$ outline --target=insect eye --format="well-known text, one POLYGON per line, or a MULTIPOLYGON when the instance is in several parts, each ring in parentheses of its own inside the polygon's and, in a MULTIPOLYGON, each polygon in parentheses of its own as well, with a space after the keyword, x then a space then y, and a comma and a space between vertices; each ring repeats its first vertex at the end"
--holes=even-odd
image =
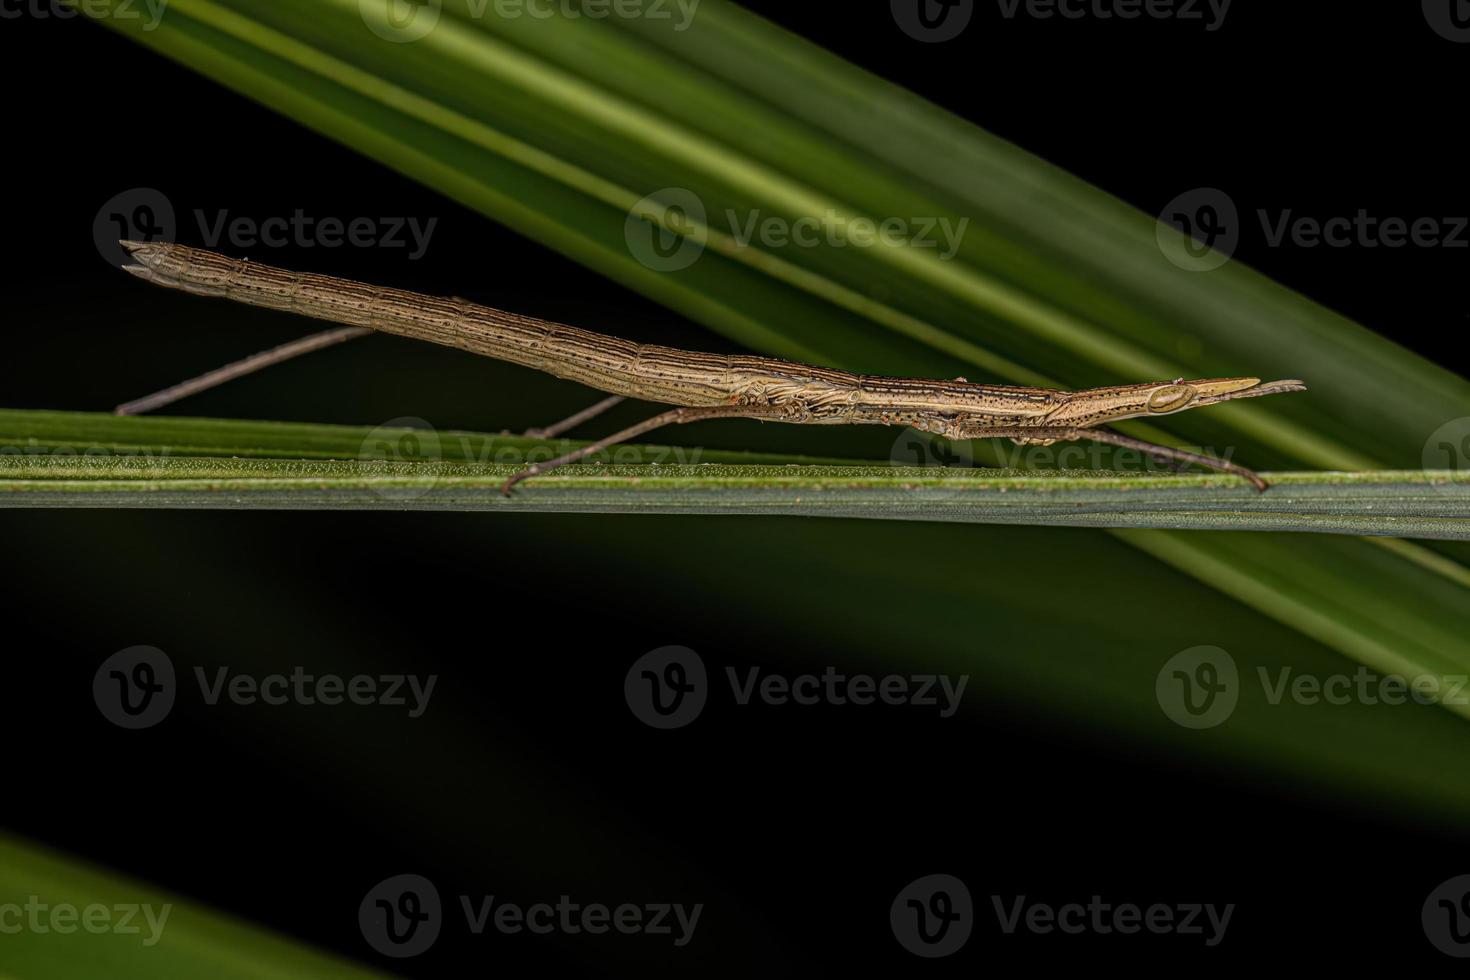
POLYGON ((1166 413, 1176 411, 1182 408, 1192 400, 1195 394, 1194 389, 1187 385, 1170 385, 1158 389, 1151 394, 1147 404, 1148 410, 1152 413, 1166 413))

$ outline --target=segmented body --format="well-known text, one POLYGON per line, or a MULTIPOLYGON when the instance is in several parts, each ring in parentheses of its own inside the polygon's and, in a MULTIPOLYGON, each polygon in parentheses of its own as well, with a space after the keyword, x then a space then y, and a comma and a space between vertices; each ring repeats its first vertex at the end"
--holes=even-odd
POLYGON ((149 243, 133 248, 143 266, 129 270, 158 283, 191 292, 433 342, 529 367, 610 393, 676 406, 750 405, 763 418, 803 423, 911 425, 946 434, 958 425, 1021 426, 1040 422, 1067 395, 1050 389, 864 375, 761 356, 711 354, 638 343, 572 326, 495 309, 457 298, 438 297, 315 274, 290 271, 170 243, 149 243))
POLYGON ((691 409, 720 409, 721 418, 736 415, 792 423, 904 425, 956 439, 1003 437, 1045 442, 1077 438, 1076 433, 1120 419, 1166 414, 1223 401, 1306 389, 1299 380, 1261 383, 1259 378, 1222 378, 1112 386, 1069 392, 1045 388, 981 384, 964 381, 870 376, 761 356, 712 354, 638 343, 576 327, 481 306, 459 298, 443 298, 322 275, 290 271, 171 243, 123 242, 135 262, 124 269, 148 281, 190 292, 423 340, 522 365, 616 395, 691 409))

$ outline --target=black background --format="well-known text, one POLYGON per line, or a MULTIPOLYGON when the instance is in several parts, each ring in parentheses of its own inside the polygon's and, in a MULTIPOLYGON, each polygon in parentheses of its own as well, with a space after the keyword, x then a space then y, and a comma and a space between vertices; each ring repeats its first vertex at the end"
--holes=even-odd
MULTIPOLYGON (((1363 807, 1153 758, 1132 746, 977 697, 956 720, 921 711, 735 709, 719 704, 676 739, 640 726, 620 697, 627 665, 654 646, 687 644, 713 666, 835 664, 882 673, 695 586, 686 593, 644 589, 592 517, 129 512, 3 512, 8 829, 334 951, 409 975, 454 976, 547 967, 570 972, 805 974, 854 968, 955 973, 1106 959, 1227 967, 1280 962, 1450 964, 1423 940, 1418 907, 1466 838, 1363 807), (182 706, 157 730, 121 733, 98 716, 88 691, 103 657, 140 642, 166 649, 178 665, 439 674, 433 721, 368 711, 182 706), (445 896, 495 894, 524 904, 569 892, 582 901, 704 901, 705 919, 687 951, 650 938, 470 937, 452 927, 428 955, 403 965, 376 958, 357 931, 356 904, 374 882, 405 870, 430 876, 445 896), (956 873, 976 891, 1040 899, 1236 903, 1227 943, 1208 950, 1197 937, 997 936, 991 927, 950 961, 922 962, 901 951, 887 928, 888 901, 913 877, 956 873)), ((274 251, 271 261, 477 299, 643 339, 720 350, 731 345, 615 285, 97 26, 73 19, 0 20, 0 64, 7 85, 4 405, 97 410, 304 331, 288 318, 211 307, 206 329, 180 331, 148 311, 191 300, 147 291, 98 259, 90 228, 102 202, 128 187, 160 187, 178 205, 247 214, 414 215, 441 219, 424 261, 372 250, 274 251)), ((1316 215, 1463 216, 1465 46, 1438 38, 1415 3, 1289 4, 1236 1, 1218 32, 1197 22, 1004 19, 987 3, 961 39, 928 47, 901 34, 885 4, 750 3, 763 14, 1153 213, 1188 188, 1219 186, 1241 206, 1316 215)), ((549 379, 538 397, 515 368, 376 337, 198 397, 178 414, 372 424, 412 414, 446 427, 518 430, 582 406, 586 392, 549 379)), ((1468 315, 1465 250, 1268 247, 1257 226, 1236 257, 1454 369, 1468 315)), ((714 564, 702 520, 628 518, 644 534, 676 537, 684 561, 714 564)), ((1087 531, 997 533, 995 540, 1057 547, 1087 531)), ((826 433, 789 432, 762 446, 830 451, 826 433)), ((745 554, 729 576, 770 575, 773 563, 745 554)), ((839 450, 871 451, 864 434, 841 433, 839 450)), ((740 447, 745 434, 709 432, 707 445, 740 447)))

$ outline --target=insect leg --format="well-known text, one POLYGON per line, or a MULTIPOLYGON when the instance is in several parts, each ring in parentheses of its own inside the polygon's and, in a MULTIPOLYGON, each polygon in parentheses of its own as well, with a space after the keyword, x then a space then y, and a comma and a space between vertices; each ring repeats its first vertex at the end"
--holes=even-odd
POLYGON ((605 412, 626 400, 624 396, 614 395, 606 398, 549 426, 528 429, 522 434, 528 438, 551 439, 605 412))
POLYGON ((544 474, 555 468, 578 461, 609 447, 670 424, 679 424, 717 418, 780 418, 790 414, 779 410, 762 411, 756 406, 710 406, 706 407, 684 407, 668 410, 598 441, 546 462, 534 464, 511 476, 502 487, 502 493, 509 497, 514 486, 525 479, 544 474))
POLYGON ((372 333, 370 329, 362 327, 340 327, 316 333, 250 356, 154 393, 119 405, 114 410, 115 415, 136 415, 155 410, 197 393, 290 359, 372 333))
POLYGON ((1248 481, 1259 491, 1264 492, 1270 485, 1254 471, 1230 462, 1213 457, 1135 439, 1107 429, 1095 428, 1076 429, 1068 438, 1079 438, 1142 451, 1159 459, 1197 465, 1238 476, 1248 481))

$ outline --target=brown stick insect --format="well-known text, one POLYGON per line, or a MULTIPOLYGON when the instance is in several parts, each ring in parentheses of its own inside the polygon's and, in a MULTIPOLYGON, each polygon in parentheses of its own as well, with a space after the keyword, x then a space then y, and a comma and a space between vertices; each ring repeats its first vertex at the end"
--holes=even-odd
POLYGON ((1264 492, 1268 485, 1256 472, 1228 461, 1131 438, 1103 427, 1118 420, 1165 415, 1231 400, 1307 390, 1299 379, 1264 383, 1253 377, 1165 381, 1072 391, 943 380, 870 376, 760 356, 709 354, 635 343, 571 326, 485 307, 459 298, 441 298, 327 276, 289 271, 172 243, 123 241, 131 260, 124 270, 155 284, 347 325, 263 353, 117 409, 121 415, 145 411, 275 362, 375 331, 425 340, 529 367, 609 393, 615 396, 534 435, 554 436, 629 397, 676 407, 556 459, 531 465, 506 480, 505 494, 520 482, 667 425, 734 417, 802 424, 876 424, 909 426, 953 440, 1007 438, 1024 445, 1083 439, 1133 449, 1176 464, 1194 464, 1239 476, 1264 492))

